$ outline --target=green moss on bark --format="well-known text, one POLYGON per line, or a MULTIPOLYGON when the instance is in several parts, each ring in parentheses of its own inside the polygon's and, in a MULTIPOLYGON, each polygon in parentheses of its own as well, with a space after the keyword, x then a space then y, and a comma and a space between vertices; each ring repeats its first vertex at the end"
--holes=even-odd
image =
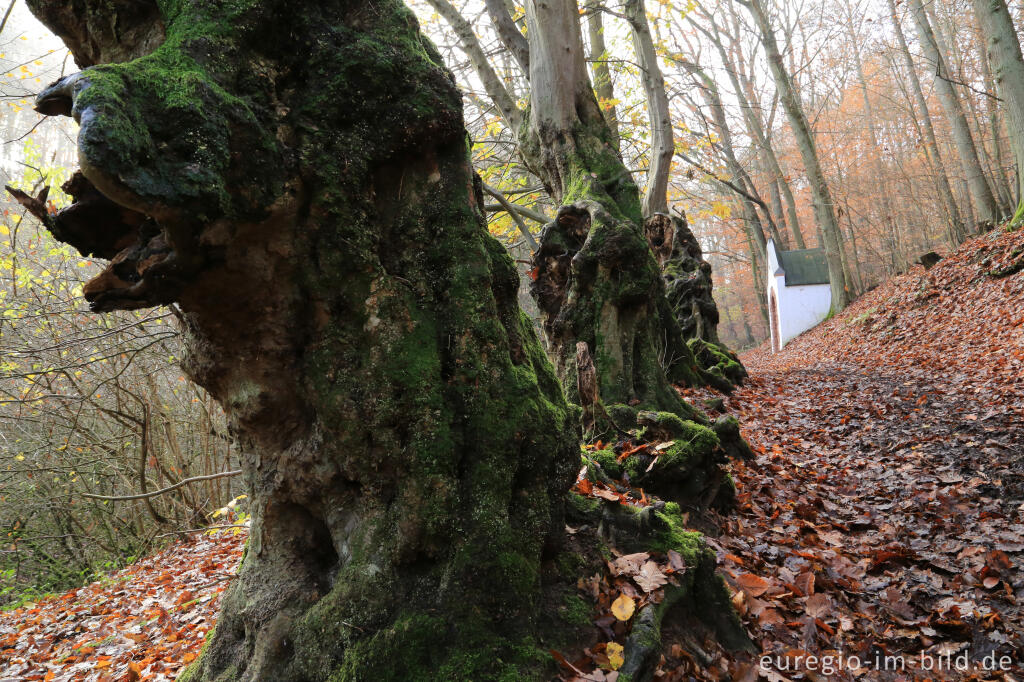
POLYGON ((720 344, 709 342, 699 338, 692 338, 687 343, 697 362, 704 374, 709 385, 726 393, 731 393, 734 388, 742 384, 748 373, 736 354, 720 344))
POLYGON ((99 64, 50 94, 69 98, 82 123, 79 145, 87 177, 104 193, 156 221, 177 263, 158 284, 188 315, 189 373, 223 402, 246 453, 245 475, 251 490, 253 528, 242 571, 227 592, 216 633, 188 675, 193 680, 523 679, 543 676, 551 660, 539 653, 543 558, 562 536, 565 498, 580 457, 570 407, 532 327, 517 306, 518 275, 507 253, 486 233, 479 187, 470 167, 459 92, 409 10, 397 0, 351 3, 329 0, 296 10, 284 0, 209 2, 166 0, 158 5, 165 40, 153 50, 125 63, 99 64))

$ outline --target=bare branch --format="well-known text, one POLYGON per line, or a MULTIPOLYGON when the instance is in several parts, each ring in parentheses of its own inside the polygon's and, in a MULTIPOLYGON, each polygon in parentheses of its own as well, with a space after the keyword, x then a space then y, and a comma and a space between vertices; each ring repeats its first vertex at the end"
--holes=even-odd
POLYGON ((146 499, 168 493, 190 483, 202 481, 236 476, 241 474, 242 470, 235 470, 215 474, 192 477, 181 481, 175 484, 159 490, 142 494, 123 496, 103 496, 85 493, 80 493, 81 497, 106 501, 128 501, 142 499, 146 499))

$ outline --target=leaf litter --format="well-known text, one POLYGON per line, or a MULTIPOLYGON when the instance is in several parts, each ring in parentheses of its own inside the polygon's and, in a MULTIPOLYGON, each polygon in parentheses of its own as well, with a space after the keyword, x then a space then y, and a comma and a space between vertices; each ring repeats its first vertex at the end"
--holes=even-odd
MULTIPOLYGON (((689 524, 705 533, 732 594, 732 601, 761 655, 730 656, 708 635, 668 616, 663 629, 663 651, 656 681, 692 680, 892 680, 1024 680, 1024 625, 1019 604, 1024 595, 1024 300, 1024 272, 1002 276, 1024 253, 1024 230, 976 237, 929 271, 917 266, 864 295, 846 311, 800 337, 775 356, 760 348, 743 356, 752 378, 723 403, 736 417, 758 456, 754 462, 731 464, 739 493, 737 511, 730 515, 694 514, 689 524)), ((608 613, 621 599, 647 598, 644 566, 663 570, 669 559, 654 554, 617 556, 604 575, 580 580, 580 592, 596 600, 596 624, 606 638, 624 641, 629 623, 608 613)), ((596 484, 581 477, 574 492, 634 506, 646 506, 646 496, 623 481, 596 484)), ((609 644, 586 650, 562 676, 564 680, 614 680, 601 659, 609 644)), ((694 405, 722 397, 706 389, 679 390, 694 405)), ((616 452, 642 451, 640 444, 619 443, 616 452)))
MULTIPOLYGON (((731 464, 739 492, 737 512, 726 516, 694 513, 690 525, 706 533, 747 630, 765 658, 729 655, 708 634, 700 635, 670 615, 663 626, 664 649, 655 680, 882 680, 1023 680, 1024 632, 1019 603, 1024 591, 1024 274, 1013 271, 1024 250, 1024 231, 976 238, 927 272, 918 266, 861 297, 848 310, 791 342, 781 354, 752 351, 742 358, 753 376, 723 404, 737 416, 758 457, 755 462, 731 464), (858 664, 825 671, 824 658, 858 664), (985 670, 983 661, 1008 661, 1009 667, 985 670)), ((198 654, 215 620, 221 594, 236 572, 246 535, 211 532, 163 551, 91 585, 0 614, 0 682, 17 680, 122 682, 173 680, 198 654)), ((623 554, 614 551, 603 572, 578 578, 577 593, 592 603, 597 642, 573 660, 552 651, 565 680, 616 682, 632 618, 647 603, 660 603, 664 590, 687 566, 676 552, 623 554)), ((575 493, 641 508, 652 501, 625 481, 593 482, 582 471, 575 493)), ((667 444, 618 443, 621 460, 638 453, 656 457, 667 444)), ((720 397, 707 390, 680 389, 693 404, 720 397)))
POLYGON ((195 659, 215 621, 222 592, 234 577, 247 533, 212 530, 184 543, 178 543, 87 586, 13 610, 0 613, 0 682, 42 681, 48 682, 161 682, 174 679, 186 665, 195 659))

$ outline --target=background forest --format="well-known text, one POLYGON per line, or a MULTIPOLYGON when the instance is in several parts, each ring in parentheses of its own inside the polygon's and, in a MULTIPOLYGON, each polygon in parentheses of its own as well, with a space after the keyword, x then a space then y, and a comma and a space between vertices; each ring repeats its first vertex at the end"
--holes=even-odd
MULTIPOLYGON (((968 0, 905 3, 843 0, 725 0, 712 4, 630 0, 624 4, 581 4, 591 78, 627 165, 643 188, 668 183, 669 209, 686 215, 713 268, 722 342, 737 350, 757 346, 769 336, 763 282, 764 240, 771 237, 787 248, 825 247, 835 258, 850 298, 907 269, 926 250, 947 250, 980 228, 1012 215, 1020 197, 1012 101, 986 54, 986 33, 968 0)), ((103 569, 129 561, 165 539, 200 526, 241 493, 237 478, 219 475, 239 468, 220 408, 178 370, 179 342, 174 307, 99 316, 87 313, 80 289, 100 268, 54 240, 17 204, 7 199, 0 231, 0 450, 1 602, 80 583, 103 569), (113 500, 175 485, 193 477, 209 477, 152 499, 113 500)), ((513 1, 417 0, 411 3, 462 87, 475 162, 489 197, 490 227, 519 261, 524 282, 529 280, 526 263, 556 205, 520 161, 517 133, 530 92, 522 52, 513 49, 524 25, 524 10, 513 1)), ((0 124, 4 181, 34 194, 45 184, 58 188, 76 164, 74 123, 33 113, 31 99, 48 83, 76 70, 65 49, 14 0, 0 28, 0 124)), ((54 210, 67 200, 55 189, 48 196, 54 210)), ((520 298, 525 310, 537 311, 523 286, 520 298)), ((1014 7, 1010 18, 1021 28, 1024 11, 1014 7)))
MULTIPOLYGON (((1017 169, 1007 126, 1008 104, 996 87, 982 32, 969 0, 907 3, 851 0, 680 2, 654 0, 613 5, 581 2, 592 78, 606 116, 618 133, 622 153, 639 183, 647 183, 665 142, 664 122, 670 121, 669 201, 673 210, 685 212, 715 271, 715 296, 721 315, 720 335, 725 344, 742 351, 767 339, 767 314, 759 255, 765 236, 790 249, 823 247, 822 221, 814 215, 815 195, 825 185, 842 249, 848 286, 853 297, 906 268, 925 252, 958 244, 979 224, 1012 214, 1017 202, 1017 169), (809 125, 821 176, 807 171, 806 145, 794 131, 786 108, 795 104, 809 125), (652 63, 661 70, 665 114, 651 119, 652 85, 643 78, 652 63), (978 167, 991 196, 973 194, 970 184, 978 167), (764 36, 772 36, 780 70, 770 70, 764 36), (778 84, 780 76, 790 84, 785 96, 778 84)), ((522 227, 535 231, 554 211, 539 183, 517 162, 515 124, 502 111, 526 101, 529 86, 520 61, 498 38, 502 27, 492 18, 508 11, 518 27, 523 25, 523 10, 510 2, 454 4, 446 0, 412 3, 466 92, 467 121, 473 134, 475 162, 489 187, 518 206, 513 217, 495 202, 491 229, 513 249, 531 247, 522 227)), ((1024 15, 1017 7, 1012 17, 1019 27, 1024 15)))
MULTIPOLYGON (((184 378, 176 365, 179 346, 173 308, 95 316, 83 304, 81 286, 102 268, 56 240, 17 204, 6 198, 0 232, 0 456, 3 466, 0 488, 0 524, 5 538, 0 554, 0 601, 14 604, 44 592, 85 582, 96 573, 134 560, 177 531, 208 524, 207 515, 239 494, 228 477, 180 488, 169 495, 130 501, 113 501, 100 498, 163 488, 190 477, 238 469, 220 408, 200 389, 184 378)), ((49 184, 51 212, 69 202, 59 188, 77 162, 74 123, 43 118, 31 109, 35 94, 49 83, 77 69, 63 45, 32 17, 22 3, 10 2, 0 35, 2 150, 0 160, 5 183, 34 193, 49 184)))

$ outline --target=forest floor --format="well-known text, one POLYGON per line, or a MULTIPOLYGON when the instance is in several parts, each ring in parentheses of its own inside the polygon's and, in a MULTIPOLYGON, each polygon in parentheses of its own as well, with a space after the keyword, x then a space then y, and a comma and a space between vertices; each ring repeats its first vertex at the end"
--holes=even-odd
MULTIPOLYGON (((755 462, 734 464, 740 513, 719 519, 722 535, 711 540, 749 632, 767 658, 753 663, 748 672, 725 656, 716 668, 742 678, 834 680, 1024 679, 1024 623, 1020 603, 1024 598, 1024 272, 997 278, 988 274, 1022 257, 1024 233, 977 238, 927 272, 920 265, 863 296, 843 314, 800 336, 775 356, 760 348, 742 357, 752 377, 724 403, 736 415, 758 456, 755 462)), ((663 666, 668 678, 696 671, 692 661, 669 657, 663 666)), ((694 400, 713 396, 707 391, 685 391, 694 400)), ((697 674, 717 679, 714 664, 697 674)))
MULTIPOLYGON (((742 357, 752 377, 723 404, 737 416, 757 458, 732 465, 740 496, 736 513, 694 521, 706 531, 747 631, 766 658, 729 656, 710 640, 696 641, 685 624, 668 619, 658 680, 961 680, 1024 680, 1024 622, 1020 605, 1024 592, 1024 272, 998 278, 988 274, 1022 257, 1024 231, 977 238, 927 272, 919 266, 866 294, 841 315, 804 334, 775 356, 758 349, 742 357)), ((48 682, 170 680, 196 655, 214 621, 219 598, 237 567, 245 534, 227 530, 200 535, 86 587, 0 614, 0 681, 41 680, 48 682)), ((616 626, 612 596, 629 592, 650 600, 672 568, 672 556, 625 570, 629 557, 610 562, 608 575, 581 578, 581 592, 596 593, 595 622, 616 626)), ((573 664, 592 663, 577 679, 613 682, 618 675, 607 666, 611 651, 606 643, 563 665, 571 679, 573 664)), ((631 496, 595 486, 592 494, 614 502, 631 496)), ((694 403, 719 396, 707 390, 682 391, 694 403)))
POLYGON ((247 535, 243 527, 208 531, 144 559, 85 587, 0 613, 0 682, 44 681, 49 682, 163 682, 174 679, 184 666, 195 659, 215 622, 221 594, 235 574, 247 535))

